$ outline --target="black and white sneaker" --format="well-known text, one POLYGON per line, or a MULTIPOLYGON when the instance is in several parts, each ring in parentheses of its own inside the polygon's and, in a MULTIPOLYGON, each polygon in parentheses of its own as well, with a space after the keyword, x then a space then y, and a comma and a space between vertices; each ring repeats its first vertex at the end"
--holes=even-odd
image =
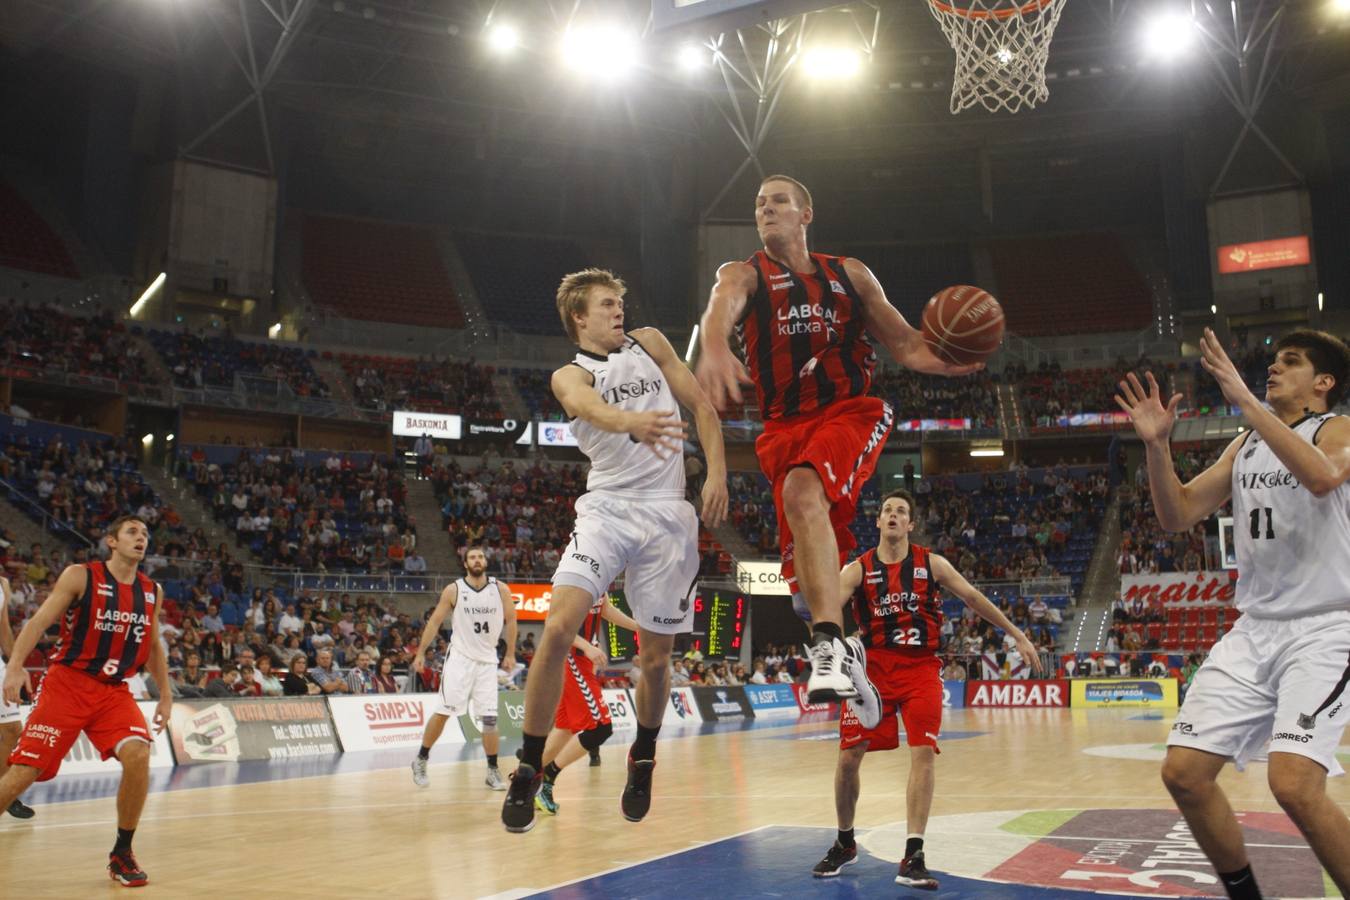
POLYGON ((877 690, 867 675, 865 649, 861 640, 856 636, 851 636, 844 643, 847 659, 846 668, 853 686, 857 693, 857 697, 849 701, 862 728, 872 730, 879 725, 881 718, 881 699, 877 690))
POLYGON ((825 856, 812 870, 813 877, 826 878, 838 876, 842 868, 857 862, 857 845, 845 848, 836 840, 825 856))
POLYGON ((535 799, 544 777, 531 766, 521 763, 511 777, 501 815, 502 821, 508 832, 517 833, 527 833, 534 825, 535 799))
POLYGON ((812 667, 807 686, 809 703, 823 703, 836 702, 857 697, 858 693, 847 670, 847 652, 841 639, 832 639, 817 641, 807 649, 812 667))
POLYGON ((940 884, 926 869, 923 852, 919 852, 903 860, 900 864, 898 873, 895 879, 895 883, 909 887, 927 890, 936 890, 940 884))
POLYGON ((651 786, 653 770, 655 765, 655 760, 635 760, 629 755, 627 766, 628 770, 627 781, 621 799, 621 808, 624 818, 631 822, 640 822, 648 812, 651 804, 651 786))

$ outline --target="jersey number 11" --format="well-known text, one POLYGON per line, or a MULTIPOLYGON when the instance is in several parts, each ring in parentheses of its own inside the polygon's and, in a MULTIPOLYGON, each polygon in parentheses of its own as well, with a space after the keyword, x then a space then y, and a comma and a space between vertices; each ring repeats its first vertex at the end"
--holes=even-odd
POLYGON ((1262 538, 1261 529, 1261 514, 1264 508, 1266 526, 1264 535, 1265 539, 1272 540, 1276 537, 1273 529, 1272 508, 1266 507, 1252 509, 1250 516, 1250 536, 1253 540, 1262 538))

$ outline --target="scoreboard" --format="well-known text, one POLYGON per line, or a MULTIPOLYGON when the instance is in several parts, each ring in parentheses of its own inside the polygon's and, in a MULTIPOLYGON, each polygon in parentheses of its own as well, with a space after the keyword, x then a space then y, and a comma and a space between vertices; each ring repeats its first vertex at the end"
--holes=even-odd
MULTIPOLYGON (((688 645, 706 657, 720 659, 740 657, 749 609, 749 595, 733 589, 699 589, 693 600, 693 626, 688 645)), ((611 660, 631 659, 637 655, 638 643, 635 634, 606 621, 604 634, 606 651, 611 660)), ((610 597, 616 607, 631 616, 631 611, 622 592, 611 592, 610 597)))

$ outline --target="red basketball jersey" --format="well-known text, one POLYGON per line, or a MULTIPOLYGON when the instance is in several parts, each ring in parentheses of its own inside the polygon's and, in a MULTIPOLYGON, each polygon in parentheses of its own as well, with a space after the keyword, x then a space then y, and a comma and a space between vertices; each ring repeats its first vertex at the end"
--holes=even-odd
POLYGON ((138 570, 132 584, 122 584, 115 579, 101 560, 84 564, 87 571, 86 587, 81 597, 71 604, 61 622, 59 639, 48 656, 50 662, 70 667, 108 683, 119 683, 139 671, 147 661, 152 645, 151 625, 156 594, 155 583, 138 570))
POLYGON ((844 258, 816 253, 809 254, 816 270, 812 273, 795 273, 760 250, 747 261, 758 273, 758 286, 736 326, 764 420, 789 417, 818 410, 833 402, 867 394, 877 359, 865 329, 860 298, 844 270, 844 258))
POLYGON ((608 596, 603 594, 596 598, 591 609, 584 620, 579 630, 579 635, 589 643, 598 644, 598 639, 600 635, 603 621, 601 612, 608 596))
POLYGON ((899 563, 885 564, 878 561, 875 549, 870 549, 859 557, 863 577, 851 598, 854 616, 859 628, 859 636, 866 647, 935 652, 939 649, 942 612, 938 595, 940 586, 932 577, 929 567, 930 552, 928 548, 910 543, 908 555, 899 563))

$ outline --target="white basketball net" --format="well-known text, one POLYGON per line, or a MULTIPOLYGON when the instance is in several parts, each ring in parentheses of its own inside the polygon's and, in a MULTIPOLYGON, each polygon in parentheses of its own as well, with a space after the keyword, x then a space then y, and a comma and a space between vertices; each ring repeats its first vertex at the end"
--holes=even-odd
POLYGON ((929 8, 955 51, 956 59, 950 108, 953 115, 978 104, 991 112, 1006 110, 1013 113, 1047 99, 1046 68, 1051 40, 1066 0, 929 0, 929 8))

